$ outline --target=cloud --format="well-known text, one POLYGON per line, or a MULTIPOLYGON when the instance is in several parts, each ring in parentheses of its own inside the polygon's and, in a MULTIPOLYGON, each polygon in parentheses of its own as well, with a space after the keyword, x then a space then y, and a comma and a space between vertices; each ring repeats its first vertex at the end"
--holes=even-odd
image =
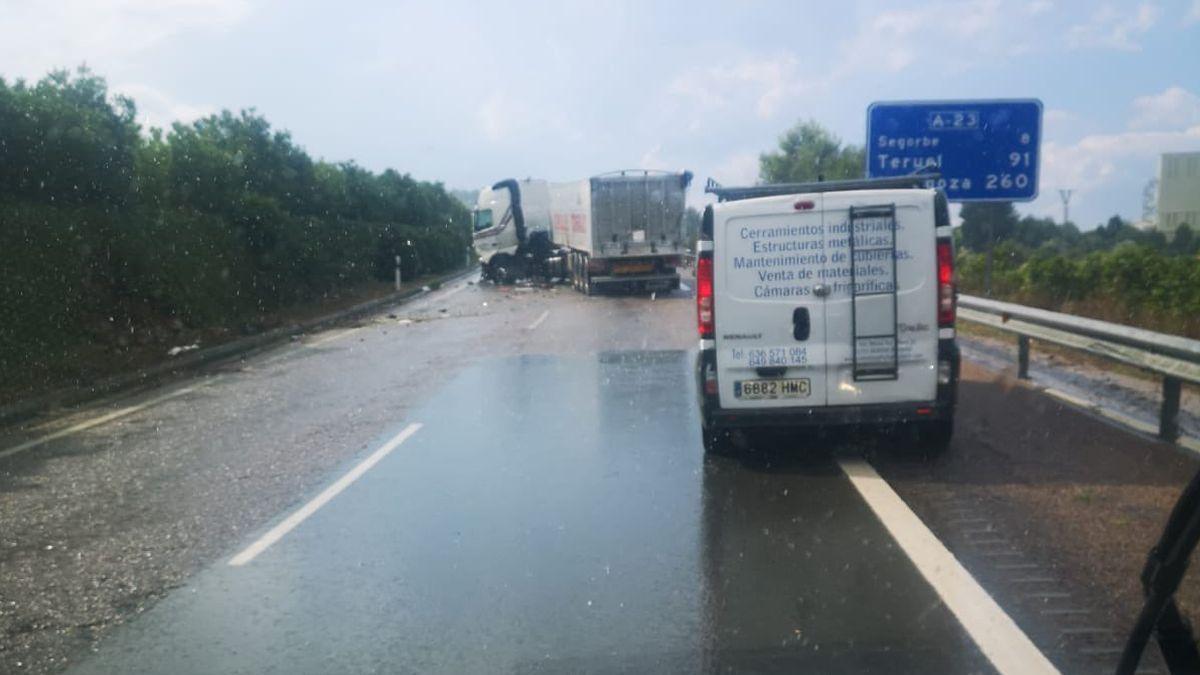
POLYGON ((1069 111, 1061 109, 1052 108, 1044 110, 1043 118, 1046 124, 1065 124, 1078 120, 1078 115, 1069 111))
POLYGON ((1178 129, 1200 124, 1200 97, 1178 86, 1172 86, 1158 94, 1136 97, 1133 103, 1134 116, 1130 123, 1132 129, 1178 129))
MULTIPOLYGON (((712 109, 749 102, 756 115, 763 120, 774 116, 785 98, 802 93, 807 87, 798 70, 798 59, 790 53, 778 55, 746 58, 736 62, 689 70, 676 77, 667 87, 667 95, 683 101, 689 106, 712 109)), ((693 123, 694 130, 698 130, 700 125, 693 123)))
POLYGON ((479 104, 475 115, 478 129, 484 139, 492 143, 517 143, 535 138, 544 144, 549 139, 569 143, 579 143, 585 139, 585 135, 571 123, 562 110, 532 104, 524 99, 510 95, 503 91, 494 91, 479 104))
POLYGON ((757 183, 759 175, 759 158, 757 154, 751 153, 735 153, 728 156, 715 168, 713 177, 719 182, 726 185, 752 185, 757 183))
POLYGON ((1150 3, 1142 3, 1125 11, 1119 10, 1111 5, 1104 5, 1091 15, 1086 22, 1074 25, 1069 28, 1066 35, 1066 44, 1072 48, 1099 48, 1126 51, 1137 51, 1141 49, 1139 39, 1155 25, 1161 13, 1158 7, 1150 3))
POLYGON ((1117 133, 1088 135, 1073 144, 1060 144, 1052 141, 1044 143, 1042 153, 1042 184, 1051 187, 1069 187, 1094 190, 1119 172, 1119 168, 1136 160, 1154 159, 1161 153, 1200 148, 1200 124, 1180 131, 1130 131, 1117 133))
POLYGON ((657 144, 642 154, 637 167, 647 169, 668 169, 669 167, 662 157, 662 144, 657 144))
POLYGON ((184 32, 196 30, 227 29, 248 17, 250 6, 246 0, 66 0, 55 2, 5 2, 0 12, 0 63, 4 63, 5 75, 36 79, 53 68, 72 67, 85 62, 98 64, 107 71, 113 68, 114 64, 135 59, 147 51, 184 32))
POLYGON ((1128 203, 1128 212, 1138 212, 1141 186, 1154 175, 1158 157, 1161 153, 1200 150, 1200 124, 1176 131, 1132 131, 1088 135, 1074 143, 1043 142, 1039 197, 1032 205, 1032 211, 1047 216, 1057 216, 1061 210, 1057 189, 1074 189, 1071 204, 1073 211, 1107 195, 1114 190, 1121 191, 1128 203), (1137 192, 1130 191, 1130 186, 1137 186, 1137 192))
MULTIPOLYGON (((1165 152, 1200 151, 1200 97, 1178 86, 1172 86, 1159 93, 1136 97, 1131 104, 1131 114, 1124 131, 1088 134, 1074 142, 1066 143, 1054 140, 1055 133, 1048 134, 1042 148, 1040 196, 1031 206, 1032 211, 1042 215, 1058 217, 1061 209, 1057 190, 1069 188, 1074 190, 1071 203, 1073 213, 1079 207, 1099 208, 1100 203, 1124 213, 1140 213, 1141 186, 1155 175, 1159 155, 1165 152)), ((1069 124, 1076 129, 1084 120, 1079 115, 1056 109, 1047 109, 1043 117, 1050 132, 1069 124)))
POLYGON ((1040 15, 1052 9, 1054 5, 1048 0, 1033 0, 1026 5, 1025 9, 1026 13, 1032 16, 1040 15))
POLYGON ((1193 0, 1184 18, 1185 25, 1191 25, 1200 22, 1200 0, 1193 0))
POLYGON ((510 130, 519 113, 502 93, 496 91, 481 103, 477 112, 477 118, 481 132, 486 139, 493 142, 502 140, 510 130))
MULTIPOLYGON (((1000 56, 1009 56, 1028 52, 1033 48, 1027 41, 1028 31, 1023 26, 1025 19, 1000 0, 974 0, 969 2, 937 2, 910 9, 895 9, 873 12, 861 18, 858 31, 842 43, 838 51, 840 56, 827 78, 827 84, 832 85, 848 76, 861 72, 899 72, 926 61, 934 61, 939 70, 963 71, 1000 56)), ((1043 11, 1038 2, 1026 7, 1031 14, 1043 11)))
POLYGON ((110 88, 113 95, 125 95, 134 100, 137 106, 138 121, 145 130, 151 127, 169 128, 172 123, 177 121, 187 123, 217 112, 216 107, 209 105, 184 103, 173 98, 162 91, 147 84, 127 83, 110 88))

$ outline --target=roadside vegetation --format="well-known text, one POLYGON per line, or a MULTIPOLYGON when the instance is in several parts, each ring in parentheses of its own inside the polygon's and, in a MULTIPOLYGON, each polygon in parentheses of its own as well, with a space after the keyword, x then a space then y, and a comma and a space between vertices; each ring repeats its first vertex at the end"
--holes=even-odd
POLYGON ((1200 338, 1200 245, 1191 227, 1183 224, 1169 240, 1162 232, 1142 230, 1116 216, 1089 232, 1081 232, 1072 222, 1063 225, 1046 218, 1018 217, 1010 203, 964 205, 962 212, 963 223, 959 233, 958 279, 961 291, 1196 338, 1200 338))
POLYGON ((71 367, 72 355, 82 348, 120 351, 146 344, 166 346, 175 334, 198 329, 253 333, 273 314, 319 302, 392 278, 396 254, 406 274, 440 273, 464 265, 469 239, 469 210, 438 183, 422 182, 390 169, 378 174, 351 163, 314 160, 284 131, 276 130, 256 111, 224 112, 166 130, 139 128, 134 101, 110 94, 103 79, 82 68, 75 72, 57 71, 34 83, 0 81, 0 372, 8 379, 34 380, 71 367))

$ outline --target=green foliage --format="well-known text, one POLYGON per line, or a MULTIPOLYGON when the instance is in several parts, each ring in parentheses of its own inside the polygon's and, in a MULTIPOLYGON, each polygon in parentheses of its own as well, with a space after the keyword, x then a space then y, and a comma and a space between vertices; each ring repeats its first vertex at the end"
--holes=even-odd
POLYGON ((21 80, 10 86, 0 79, 0 196, 47 203, 54 202, 124 204, 133 175, 134 151, 140 142, 133 101, 120 97, 110 103, 105 81, 80 67, 73 78, 67 71, 55 71, 31 87, 21 80))
POLYGON ((1180 227, 1170 244, 1161 232, 1141 230, 1116 215, 1089 232, 1083 233, 1072 223, 1061 225, 1051 219, 1026 216, 1018 219, 1010 203, 967 203, 962 209, 961 243, 967 248, 976 252, 986 251, 989 232, 995 243, 1010 242, 1031 252, 1037 250, 1050 251, 1072 256, 1082 256, 1092 252, 1111 250, 1125 243, 1140 245, 1156 251, 1182 255, 1194 255, 1200 251, 1200 245, 1190 227, 1180 227))
POLYGON ((962 241, 965 246, 977 251, 987 250, 990 244, 1010 239, 1018 221, 1016 213, 1010 202, 973 202, 964 204, 961 211, 962 225, 962 241))
POLYGON ((842 144, 841 140, 816 122, 810 121, 797 123, 780 138, 778 152, 760 154, 760 180, 765 183, 805 182, 843 179, 862 178, 865 170, 865 155, 862 147, 842 144))
POLYGON ((1177 228, 1170 243, 1169 250, 1174 253, 1180 255, 1195 255, 1200 249, 1200 242, 1191 226, 1187 223, 1182 223, 1177 228))
MULTIPOLYGON (((1195 258, 1169 254, 1146 245, 1126 241, 1109 250, 1100 250, 1077 256, 1066 256, 1044 248, 1028 256, 1027 249, 1012 241, 997 244, 993 273, 993 295, 1018 302, 1200 338, 1200 263, 1195 258)), ((965 293, 982 293, 986 255, 967 250, 961 253, 957 262, 958 283, 965 293)))
POLYGON ((700 211, 693 207, 689 206, 685 209, 683 219, 684 235, 689 244, 690 248, 694 250, 696 241, 698 238, 702 222, 702 216, 700 211))
POLYGON ((140 134, 132 100, 109 97, 104 80, 81 68, 73 75, 57 71, 35 84, 0 82, 0 317, 0 371, 16 372, 51 359, 72 345, 174 324, 195 328, 236 327, 259 314, 374 280, 390 280, 396 253, 404 256, 406 275, 436 273, 460 266, 470 241, 468 208, 439 184, 422 182, 389 169, 379 175, 352 164, 315 161, 284 132, 276 131, 254 110, 216 114, 190 124, 140 134))

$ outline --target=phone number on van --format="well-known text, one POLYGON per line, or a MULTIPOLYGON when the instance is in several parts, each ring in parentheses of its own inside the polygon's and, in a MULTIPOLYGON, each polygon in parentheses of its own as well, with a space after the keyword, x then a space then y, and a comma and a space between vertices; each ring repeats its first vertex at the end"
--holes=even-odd
POLYGON ((735 348, 728 350, 730 358, 734 365, 742 365, 750 367, 779 366, 795 366, 808 364, 806 347, 781 347, 779 348, 735 348))

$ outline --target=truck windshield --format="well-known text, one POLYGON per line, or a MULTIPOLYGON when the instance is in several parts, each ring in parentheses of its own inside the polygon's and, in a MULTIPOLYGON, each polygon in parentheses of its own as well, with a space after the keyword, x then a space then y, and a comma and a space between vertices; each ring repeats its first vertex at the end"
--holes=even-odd
POLYGON ((491 228, 493 225, 493 217, 492 212, 489 208, 484 210, 478 210, 473 212, 473 223, 474 231, 478 232, 484 230, 491 228))

